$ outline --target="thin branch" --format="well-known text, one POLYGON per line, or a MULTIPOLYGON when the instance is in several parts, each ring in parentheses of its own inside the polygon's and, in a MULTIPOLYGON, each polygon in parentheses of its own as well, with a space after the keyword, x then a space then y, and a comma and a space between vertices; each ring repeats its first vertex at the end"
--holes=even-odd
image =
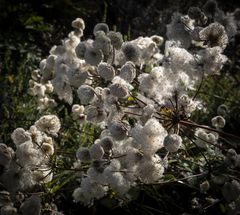
POLYGON ((202 87, 203 82, 204 78, 204 70, 202 75, 200 84, 192 100, 194 101, 198 94, 199 94, 200 90, 202 87))
POLYGON ((220 131, 216 129, 212 128, 202 125, 197 124, 193 122, 189 121, 180 120, 179 123, 183 125, 190 126, 198 127, 201 128, 215 132, 219 133, 220 134, 235 138, 240 139, 240 137, 226 132, 220 131))

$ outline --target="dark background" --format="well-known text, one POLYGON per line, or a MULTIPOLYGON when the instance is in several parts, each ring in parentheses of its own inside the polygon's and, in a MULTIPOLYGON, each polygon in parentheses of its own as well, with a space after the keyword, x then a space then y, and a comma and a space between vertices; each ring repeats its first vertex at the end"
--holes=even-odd
MULTIPOLYGON (((145 36, 155 33, 162 35, 165 33, 165 24, 169 22, 172 14, 176 10, 185 14, 190 6, 197 6, 201 7, 206 1, 200 0, 178 0, 174 1, 168 0, 109 0, 102 1, 76 0, 55 0, 51 1, 41 0, 37 1, 27 0, 0 0, 0 40, 12 39, 14 41, 23 37, 26 42, 33 42, 40 47, 45 56, 48 52, 49 48, 54 44, 59 43, 61 38, 67 34, 71 29, 71 21, 78 17, 84 18, 86 25, 85 36, 92 35, 92 30, 95 24, 99 22, 107 22, 111 29, 114 27, 123 34, 129 35, 134 38, 140 35, 145 36)), ((230 0, 228 1, 218 1, 219 8, 228 11, 232 11, 240 5, 239 1, 230 0)))

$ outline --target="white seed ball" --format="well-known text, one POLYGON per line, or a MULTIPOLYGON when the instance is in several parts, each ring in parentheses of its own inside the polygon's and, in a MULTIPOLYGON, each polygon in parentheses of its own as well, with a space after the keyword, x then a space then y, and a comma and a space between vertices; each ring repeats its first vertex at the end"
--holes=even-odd
POLYGON ((42 144, 42 150, 48 155, 53 155, 54 153, 54 149, 53 145, 46 142, 42 144))
POLYGON ((103 147, 99 144, 97 143, 96 145, 96 143, 92 145, 89 151, 90 151, 90 155, 93 160, 99 160, 103 157, 104 153, 104 151, 103 147))
POLYGON ((124 54, 126 61, 131 61, 135 63, 139 61, 140 57, 140 50, 137 45, 134 44, 129 42, 125 42, 122 46, 122 51, 124 54))
POLYGON ((217 109, 217 113, 222 116, 224 117, 228 114, 229 110, 229 108, 225 105, 224 104, 220 105, 217 109))
POLYGON ((30 215, 28 214, 35 215, 40 215, 41 213, 41 198, 38 196, 33 196, 29 197, 26 201, 21 204, 20 209, 21 213, 24 215, 30 215))
POLYGON ((106 35, 110 38, 112 46, 116 49, 119 50, 121 47, 123 42, 123 38, 121 33, 119 32, 110 31, 110 32, 106 35))
POLYGON ((81 18, 75 18, 77 19, 73 20, 71 24, 73 28, 84 30, 85 28, 85 24, 83 19, 81 18))
POLYGON ((213 118, 212 119, 211 121, 213 126, 217 128, 223 128, 225 125, 225 119, 221 116, 217 116, 213 118))
POLYGON ((136 76, 136 69, 134 64, 130 61, 129 61, 125 63, 122 67, 120 71, 120 72, 119 76, 125 80, 126 81, 130 83, 133 81, 136 76))
POLYGON ((20 145, 20 144, 25 142, 31 140, 31 137, 29 133, 27 132, 22 128, 18 128, 16 129, 15 129, 11 135, 11 137, 16 146, 20 145))
POLYGON ((222 188, 222 193, 224 198, 229 202, 230 202, 237 199, 240 195, 240 183, 239 185, 238 181, 234 180, 231 182, 226 182, 222 188))
POLYGON ((111 40, 107 37, 103 31, 98 31, 97 33, 96 31, 95 39, 93 43, 93 47, 98 50, 101 50, 104 55, 105 56, 109 56, 111 49, 111 40))
POLYGON ((127 96, 128 94, 128 89, 125 85, 117 83, 113 84, 109 87, 110 91, 110 93, 114 96, 118 97, 119 98, 123 98, 127 96))
POLYGON ((1 143, 0 144, 0 165, 6 168, 8 168, 12 160, 13 154, 13 150, 9 147, 6 146, 8 145, 1 143))
POLYGON ((94 90, 91 86, 87 85, 81 85, 78 89, 77 91, 79 99, 80 99, 82 105, 83 104, 87 104, 91 102, 94 98, 95 95, 94 90))
POLYGON ((91 161, 91 159, 90 152, 88 148, 83 147, 79 149, 78 150, 76 154, 76 157, 81 161, 84 163, 87 163, 91 161))
POLYGON ((110 136, 106 136, 102 138, 100 142, 100 143, 103 148, 105 152, 107 152, 111 150, 113 146, 113 140, 110 136))
POLYGON ((2 207, 0 211, 0 214, 3 215, 17 215, 18 213, 17 214, 17 209, 14 207, 10 205, 6 205, 2 207))
POLYGON ((80 42, 76 47, 75 49, 76 55, 78 58, 83 59, 86 51, 87 47, 85 42, 80 42))
POLYGON ((84 106, 82 105, 74 104, 72 107, 72 112, 78 114, 83 114, 84 112, 84 106))
POLYGON ((93 33, 95 36, 98 31, 103 31, 106 35, 109 31, 109 28, 107 24, 105 23, 99 23, 95 25, 93 31, 93 33))
POLYGON ((107 81, 109 81, 113 79, 115 75, 115 71, 113 67, 109 64, 104 62, 101 62, 98 66, 97 71, 99 75, 107 81))
POLYGON ((170 134, 166 136, 164 140, 164 147, 165 147, 167 151, 172 152, 176 152, 180 147, 182 143, 182 139, 179 135, 175 134, 170 134))
POLYGON ((117 140, 123 140, 126 136, 126 130, 122 124, 117 122, 113 122, 109 128, 109 130, 113 138, 117 140))
POLYGON ((203 182, 200 184, 200 190, 203 194, 204 193, 209 190, 210 186, 209 182, 207 180, 203 182))
POLYGON ((87 63, 91 65, 96 66, 103 60, 103 53, 100 49, 96 49, 95 47, 88 46, 90 47, 87 47, 85 52, 84 54, 84 58, 86 62, 87 63))
POLYGON ((156 35, 152 35, 154 36, 151 36, 152 41, 156 43, 157 46, 161 46, 162 45, 164 41, 163 37, 156 35))

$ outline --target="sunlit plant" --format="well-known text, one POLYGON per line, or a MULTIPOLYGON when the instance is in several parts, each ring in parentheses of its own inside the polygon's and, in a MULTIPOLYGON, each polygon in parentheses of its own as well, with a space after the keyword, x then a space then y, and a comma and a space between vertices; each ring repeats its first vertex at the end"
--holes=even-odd
MULTIPOLYGON (((1 164, 5 171, 0 179, 8 193, 25 192, 40 183, 50 183, 65 171, 79 184, 72 193, 73 200, 87 206, 93 205, 95 200, 108 196, 114 196, 121 205, 132 200, 131 190, 147 184, 160 184, 175 181, 186 181, 191 184, 199 177, 198 185, 201 192, 207 192, 214 183, 220 186, 223 196, 230 205, 239 203, 240 190, 238 181, 223 176, 210 161, 218 162, 222 165, 231 165, 232 170, 240 167, 240 155, 233 149, 223 146, 220 140, 221 136, 239 138, 221 130, 225 125, 226 121, 221 111, 213 118, 209 120, 213 127, 200 125, 190 118, 196 110, 204 113, 202 101, 198 99, 198 93, 206 77, 212 74, 218 74, 227 60, 224 51, 230 39, 236 34, 239 22, 232 14, 225 14, 210 0, 203 9, 191 7, 186 16, 178 13, 173 14, 171 23, 166 26, 168 39, 164 42, 163 36, 155 35, 148 37, 140 37, 125 42, 120 32, 110 31, 106 23, 98 23, 93 30, 94 39, 84 38, 85 22, 79 17, 72 22, 73 31, 63 40, 61 45, 52 47, 49 56, 41 61, 39 69, 32 72, 32 78, 29 82, 29 94, 38 98, 38 110, 42 113, 54 110, 54 114, 42 115, 28 131, 18 127, 11 135, 16 147, 15 151, 2 143, 1 148, 1 164), (78 126, 79 135, 83 135, 75 145, 76 151, 66 152, 67 147, 62 144, 61 116, 57 116, 55 109, 61 103, 72 109, 70 123, 78 126), (193 148, 199 150, 202 159, 197 160, 189 154, 193 148), (66 168, 61 162, 73 162, 66 168), (198 171, 193 170, 193 164, 198 167, 198 171), (165 52, 159 51, 162 45, 165 52)), ((31 214, 40 214, 41 206, 39 197, 32 196, 25 200, 19 210, 28 215, 26 208, 32 206, 38 209, 31 214)), ((3 205, 1 211, 18 211, 13 206, 3 205)), ((62 129, 66 126, 62 122, 62 129)))

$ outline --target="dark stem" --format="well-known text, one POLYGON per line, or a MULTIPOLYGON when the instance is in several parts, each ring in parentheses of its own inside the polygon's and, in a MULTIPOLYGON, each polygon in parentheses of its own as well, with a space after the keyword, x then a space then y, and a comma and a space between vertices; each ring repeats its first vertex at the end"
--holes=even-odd
POLYGON ((216 132, 223 135, 229 136, 235 138, 240 139, 240 137, 226 132, 220 131, 216 129, 201 125, 188 121, 180 120, 179 123, 180 124, 188 126, 192 126, 201 128, 215 132, 216 132))

